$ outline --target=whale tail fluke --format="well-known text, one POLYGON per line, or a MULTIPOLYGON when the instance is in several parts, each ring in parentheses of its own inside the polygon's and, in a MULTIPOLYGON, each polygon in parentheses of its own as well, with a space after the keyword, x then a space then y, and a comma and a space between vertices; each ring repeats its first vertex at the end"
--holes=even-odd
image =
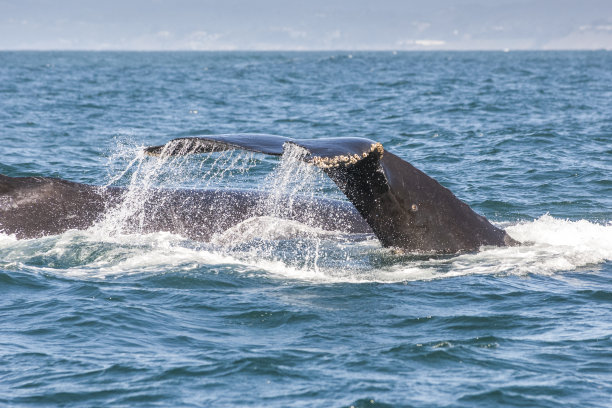
POLYGON ((333 138, 298 140, 280 136, 260 134, 227 134, 175 139, 162 146, 146 147, 145 153, 154 156, 184 155, 238 149, 280 156, 287 144, 298 145, 306 150, 303 160, 319 167, 333 180, 370 226, 383 246, 400 248, 413 252, 438 253, 455 253, 463 251, 474 251, 484 245, 504 246, 516 243, 506 232, 494 226, 484 217, 478 214, 441 184, 399 157, 385 150, 381 144, 365 138, 333 138))

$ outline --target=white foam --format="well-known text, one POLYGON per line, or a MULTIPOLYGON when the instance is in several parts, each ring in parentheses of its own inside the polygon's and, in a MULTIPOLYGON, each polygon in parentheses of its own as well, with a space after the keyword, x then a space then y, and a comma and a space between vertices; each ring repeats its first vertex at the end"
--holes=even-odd
MULTIPOLYGON (((376 241, 348 242, 339 238, 339 234, 316 230, 304 224, 267 217, 249 221, 261 232, 266 222, 270 222, 269 236, 261 238, 251 233, 242 238, 243 243, 253 239, 297 239, 300 245, 288 245, 281 250, 273 245, 236 249, 234 245, 228 247, 219 242, 213 245, 196 243, 170 233, 103 235, 100 230, 70 231, 58 236, 27 240, 19 240, 14 237, 0 234, 0 268, 23 269, 78 277, 99 279, 136 273, 185 272, 204 267, 214 269, 221 266, 237 273, 264 275, 277 279, 293 279, 324 283, 343 282, 399 282, 436 279, 478 274, 499 275, 550 275, 582 268, 597 269, 596 265, 612 260, 612 224, 598 224, 584 220, 576 221, 561 220, 545 215, 536 220, 509 226, 505 229, 515 238, 526 243, 520 246, 500 248, 487 247, 476 253, 447 258, 413 258, 395 255, 393 251, 382 249, 376 241), (386 266, 379 267, 372 264, 371 255, 384 258, 386 266), (48 265, 41 267, 31 265, 40 263, 40 259, 48 259, 48 265)), ((225 238, 235 237, 239 231, 229 231, 225 238)))
MULTIPOLYGON (((362 265, 358 268, 328 269, 321 267, 316 270, 274 269, 274 274, 284 276, 288 278, 327 282, 397 282, 446 278, 478 274, 501 275, 550 275, 561 272, 572 271, 582 268, 595 266, 612 260, 612 224, 603 225, 584 220, 576 221, 556 219, 547 214, 536 220, 509 226, 505 229, 513 237, 525 244, 513 247, 483 247, 478 253, 464 254, 449 258, 436 258, 412 260, 397 262, 388 267, 374 268, 370 265, 362 265)), ((393 260, 394 255, 375 246, 365 245, 361 250, 365 253, 377 251, 393 260)))
MULTIPOLYGON (((612 260, 612 224, 603 225, 584 220, 572 221, 553 218, 547 214, 534 221, 508 226, 505 230, 514 238, 524 244, 512 247, 484 247, 478 253, 461 255, 447 260, 433 260, 424 262, 422 266, 431 266, 434 271, 436 266, 446 266, 448 272, 434 272, 429 278, 452 277, 477 274, 521 275, 550 275, 560 272, 572 271, 592 265, 597 265, 612 260)), ((398 265, 393 268, 399 272, 403 272, 403 266, 398 265)))
POLYGON ((241 244, 256 240, 274 240, 319 237, 332 237, 338 235, 338 232, 327 231, 320 228, 312 227, 296 221, 288 220, 270 216, 259 216, 257 217, 252 217, 230 228, 222 233, 214 235, 211 240, 212 244, 224 246, 232 246, 237 244, 241 244))

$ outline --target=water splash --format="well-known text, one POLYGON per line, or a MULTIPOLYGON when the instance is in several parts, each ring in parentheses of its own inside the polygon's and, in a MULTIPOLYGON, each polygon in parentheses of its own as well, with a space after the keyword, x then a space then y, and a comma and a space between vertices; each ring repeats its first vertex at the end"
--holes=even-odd
POLYGON ((273 172, 265 178, 262 188, 266 193, 258 204, 254 216, 220 234, 213 236, 212 243, 223 246, 226 252, 230 252, 244 260, 265 259, 283 263, 287 266, 318 271, 321 252, 322 239, 332 237, 338 234, 309 226, 314 224, 317 211, 317 198, 325 187, 324 177, 318 168, 304 162, 303 157, 309 153, 306 149, 292 144, 286 144, 280 162, 273 172), (293 221, 298 199, 301 208, 300 212, 307 216, 301 222, 293 221), (287 240, 290 240, 289 250, 285 249, 287 240))
POLYGON ((295 203, 295 199, 298 194, 308 197, 312 201, 314 197, 316 186, 315 180, 319 173, 317 168, 311 165, 304 163, 303 159, 309 152, 305 149, 293 144, 286 144, 279 165, 271 175, 267 177, 265 185, 269 195, 260 204, 260 212, 266 215, 279 218, 286 218, 292 213, 295 203))
POLYGON ((446 278, 478 274, 497 275, 551 275, 612 261, 612 224, 599 224, 585 220, 569 221, 545 215, 535 220, 504 226, 508 233, 525 245, 504 248, 488 247, 479 252, 451 257, 430 257, 402 255, 381 247, 375 239, 356 239, 348 234, 327 231, 290 219, 297 206, 311 206, 310 215, 317 214, 317 196, 326 194, 330 183, 316 167, 303 163, 304 149, 290 145, 271 173, 263 174, 272 166, 260 164, 266 160, 241 151, 226 151, 206 155, 151 158, 142 155, 142 146, 120 145, 120 149, 110 158, 109 168, 118 169, 108 180, 107 187, 123 186, 120 204, 110 208, 102 221, 88 231, 69 231, 61 235, 31 240, 18 240, 10 236, 0 235, 0 267, 4 268, 96 278, 134 273, 156 273, 161 270, 190 271, 194 269, 213 270, 224 268, 237 273, 260 274, 287 279, 297 279, 315 282, 400 282, 446 278), (164 188, 219 188, 228 184, 233 187, 247 182, 265 192, 252 217, 214 236, 211 243, 196 242, 167 232, 146 233, 141 230, 145 216, 151 216, 151 205, 164 206, 164 196, 158 192, 164 188))
MULTIPOLYGON (((317 196, 323 195, 331 182, 314 166, 305 163, 303 159, 308 151, 296 145, 288 145, 273 171, 265 175, 259 172, 262 162, 255 154, 237 150, 231 150, 200 155, 163 155, 153 158, 143 155, 143 147, 118 142, 118 149, 110 156, 108 167, 115 169, 115 174, 109 175, 106 187, 123 187, 117 202, 109 206, 102 220, 89 231, 101 241, 116 240, 122 241, 122 235, 131 234, 137 242, 142 236, 148 235, 147 222, 162 210, 170 196, 166 191, 181 188, 220 189, 244 185, 248 182, 256 186, 262 197, 252 210, 252 216, 242 222, 214 235, 210 243, 200 246, 200 250, 216 252, 223 257, 231 257, 242 263, 255 264, 264 260, 303 270, 318 270, 320 261, 325 262, 331 251, 322 252, 322 240, 335 240, 339 234, 313 227, 317 213, 317 196), (294 220, 296 212, 304 215, 299 222, 294 220)), ((210 213, 221 214, 229 209, 219 207, 210 213)), ((190 146, 186 145, 184 153, 188 153, 190 146)))
POLYGON ((259 163, 253 153, 233 150, 195 156, 184 155, 149 158, 144 153, 144 146, 138 146, 122 143, 117 145, 117 149, 109 158, 108 168, 118 169, 121 163, 126 163, 124 168, 111 175, 104 187, 112 187, 119 186, 124 188, 117 201, 108 207, 103 219, 93 227, 102 235, 115 235, 125 233, 144 233, 147 219, 155 217, 159 210, 163 208, 169 197, 164 191, 182 188, 193 188, 208 189, 231 183, 234 186, 240 185, 239 180, 249 179, 245 174, 259 163))

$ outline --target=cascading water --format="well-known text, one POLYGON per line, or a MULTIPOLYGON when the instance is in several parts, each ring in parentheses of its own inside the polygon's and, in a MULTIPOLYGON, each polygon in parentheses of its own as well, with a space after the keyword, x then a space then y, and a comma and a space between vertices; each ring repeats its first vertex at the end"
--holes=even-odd
POLYGON ((254 216, 220 234, 214 236, 212 242, 221 245, 227 250, 235 251, 242 246, 243 255, 248 254, 248 258, 252 260, 263 258, 281 262, 298 268, 312 270, 319 274, 318 262, 321 256, 322 238, 337 234, 314 227, 317 208, 316 197, 321 195, 327 180, 315 166, 305 163, 303 157, 309 152, 298 145, 286 144, 277 168, 264 179, 261 187, 265 192, 257 206, 254 216), (306 207, 306 219, 301 222, 292 220, 298 200, 301 207, 306 207), (244 251, 246 242, 249 251, 244 251))
MULTIPOLYGON (((118 168, 117 162, 128 163, 110 178, 105 187, 124 186, 118 204, 111 204, 102 219, 93 229, 99 237, 116 237, 125 234, 142 234, 146 232, 147 219, 154 217, 166 204, 168 197, 165 191, 181 188, 216 189, 243 187, 252 190, 257 187, 260 198, 248 219, 212 236, 210 243, 199 244, 202 249, 233 257, 242 261, 255 264, 264 260, 281 263, 286 266, 317 271, 321 253, 321 239, 339 234, 314 227, 317 208, 316 197, 322 195, 331 183, 316 167, 305 163, 302 159, 306 152, 303 148, 289 144, 276 167, 261 166, 266 159, 256 158, 253 153, 232 150, 194 156, 187 155, 151 157, 144 155, 141 147, 123 147, 110 157, 109 168, 118 168), (298 204, 306 218, 298 221, 292 218, 298 204), (265 175, 261 173, 260 166, 272 171, 265 175)), ((335 248, 333 258, 347 258, 335 248)), ((215 208, 213 213, 221 214, 230 209, 224 208, 215 208)))
POLYGON ((218 187, 227 179, 231 179, 234 186, 236 180, 249 179, 242 176, 257 164, 252 153, 232 150, 194 157, 190 156, 164 156, 153 158, 147 157, 143 152, 143 146, 123 146, 109 158, 109 168, 118 168, 117 162, 127 163, 126 167, 119 171, 117 175, 111 176, 104 187, 120 186, 124 188, 117 203, 111 203, 102 220, 94 227, 103 235, 114 235, 124 233, 143 233, 147 218, 155 217, 157 213, 166 203, 168 196, 165 192, 180 188, 190 188, 209 189, 218 187))

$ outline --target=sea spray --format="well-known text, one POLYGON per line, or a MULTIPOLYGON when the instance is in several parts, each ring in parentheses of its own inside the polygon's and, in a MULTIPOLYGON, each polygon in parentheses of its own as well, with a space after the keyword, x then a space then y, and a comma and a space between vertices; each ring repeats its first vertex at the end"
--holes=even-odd
MULTIPOLYGON (((288 268, 304 270, 307 276, 312 271, 319 273, 319 263, 341 264, 347 258, 333 243, 339 233, 327 231, 315 226, 318 208, 316 197, 324 194, 331 183, 316 167, 305 163, 303 158, 307 151, 295 145, 288 145, 280 160, 275 160, 276 165, 270 173, 270 166, 260 166, 269 171, 265 177, 257 166, 264 160, 250 151, 232 150, 194 155, 188 155, 189 145, 183 155, 152 157, 144 156, 142 147, 120 142, 117 149, 109 158, 109 168, 115 169, 115 174, 109 175, 106 187, 123 187, 119 200, 110 204, 102 220, 90 230, 100 240, 114 240, 125 241, 121 237, 129 233, 135 243, 149 234, 146 224, 162 210, 169 199, 168 190, 185 188, 214 189, 219 195, 229 186, 256 187, 261 197, 246 220, 214 235, 210 243, 199 244, 200 251, 209 251, 251 265, 259 265, 263 262, 270 262, 274 265, 281 264, 288 268), (303 215, 299 222, 293 219, 297 212, 303 215), (322 244, 322 240, 328 240, 328 244, 322 244)), ((186 244, 180 237, 171 234, 165 237, 181 245, 186 244)), ((228 208, 215 208, 210 213, 222 215, 228 208)), ((157 245, 155 240, 146 239, 147 243, 157 245)))
POLYGON ((314 227, 317 210, 316 198, 325 186, 324 177, 319 169, 307 163, 303 160, 308 153, 307 149, 288 143, 275 170, 266 177, 261 187, 265 193, 255 209, 254 216, 220 234, 214 235, 212 243, 223 246, 226 251, 231 251, 248 259, 265 259, 282 262, 291 267, 319 272, 319 261, 322 257, 321 248, 321 240, 326 237, 330 238, 338 234, 314 227), (306 218, 302 222, 292 221, 298 202, 306 218))
MULTIPOLYGON (((163 208, 169 197, 167 191, 180 188, 192 188, 207 189, 218 188, 224 184, 237 185, 236 179, 249 179, 243 175, 257 164, 253 153, 233 150, 194 156, 185 155, 171 156, 162 155, 155 158, 147 157, 143 151, 143 147, 121 143, 109 158, 109 168, 121 169, 114 175, 109 175, 108 181, 104 187, 123 187, 118 200, 110 203, 104 216, 94 227, 100 234, 109 236, 124 233, 141 233, 146 232, 147 221, 155 217, 163 208), (124 163, 124 168, 120 168, 117 163, 124 163)), ((222 212, 226 209, 220 208, 216 211, 222 212)))

